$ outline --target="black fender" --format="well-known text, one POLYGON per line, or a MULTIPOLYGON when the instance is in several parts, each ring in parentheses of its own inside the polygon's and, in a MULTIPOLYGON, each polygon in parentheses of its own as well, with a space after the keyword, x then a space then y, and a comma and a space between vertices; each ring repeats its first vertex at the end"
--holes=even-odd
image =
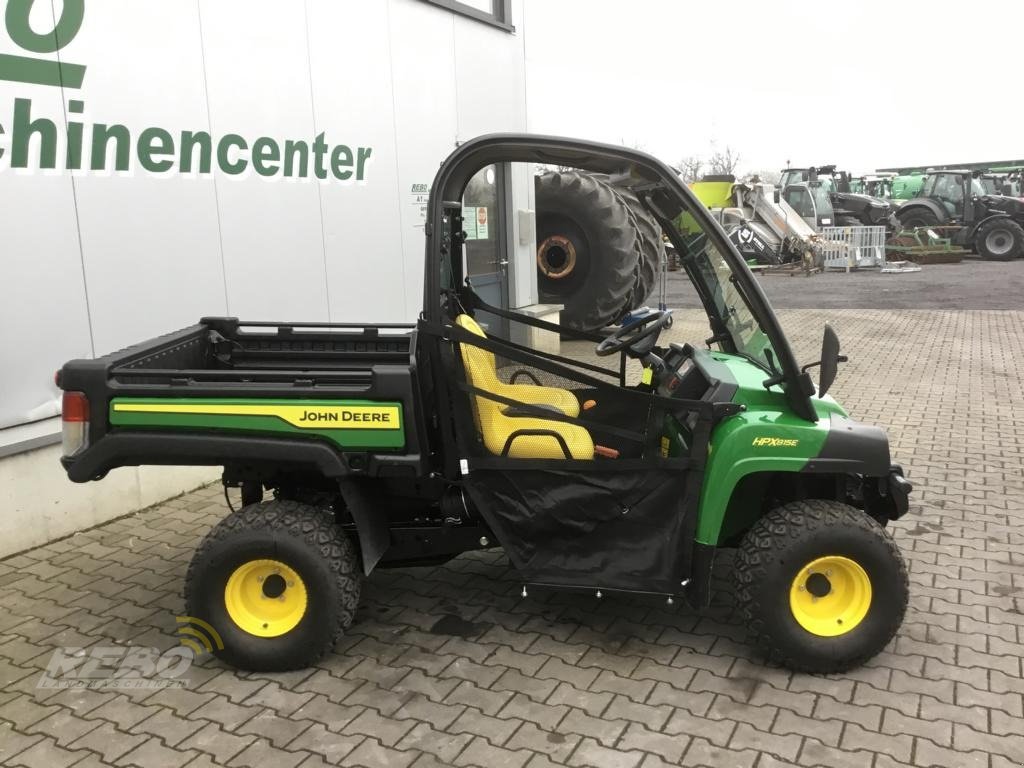
POLYGON ((981 219, 973 223, 969 228, 966 234, 966 240, 973 240, 976 233, 981 226, 993 220, 1000 219, 1015 220, 1009 213, 1001 211, 993 212, 981 219))
POLYGON ((945 206, 939 201, 933 198, 913 198, 905 203, 897 209, 896 213, 897 217, 901 222, 905 218, 904 214, 918 210, 928 210, 937 217, 939 224, 943 224, 949 221, 951 217, 945 206))
POLYGON ((888 475, 891 463, 888 438, 884 430, 876 426, 861 423, 833 413, 830 417, 830 429, 817 456, 809 460, 803 471, 808 472, 824 472, 842 474, 856 474, 869 477, 884 477, 888 475))
POLYGON ((277 466, 314 469, 328 478, 345 476, 350 472, 341 454, 323 442, 251 435, 226 435, 211 433, 176 434, 168 432, 134 431, 108 433, 80 455, 61 459, 70 480, 81 483, 100 478, 112 469, 124 466, 165 465, 220 466, 235 464, 270 464, 277 466))

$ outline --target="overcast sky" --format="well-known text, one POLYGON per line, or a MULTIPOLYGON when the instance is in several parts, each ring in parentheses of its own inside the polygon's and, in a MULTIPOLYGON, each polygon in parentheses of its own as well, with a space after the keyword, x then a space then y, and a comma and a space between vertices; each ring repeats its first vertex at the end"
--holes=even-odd
POLYGON ((1020 74, 1024 69, 1024 0, 849 0, 840 3, 815 0, 628 0, 527 0, 524 19, 529 130, 636 145, 672 164, 691 154, 705 155, 728 144, 741 154, 740 170, 781 169, 788 159, 794 165, 834 163, 858 173, 889 166, 1024 158, 1024 110, 1020 74))

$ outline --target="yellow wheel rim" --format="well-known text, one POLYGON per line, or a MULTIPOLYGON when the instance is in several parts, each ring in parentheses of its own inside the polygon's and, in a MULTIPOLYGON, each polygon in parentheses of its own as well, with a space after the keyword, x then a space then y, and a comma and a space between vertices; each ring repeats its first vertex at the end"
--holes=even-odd
POLYGON ((305 615, 308 597, 305 584, 297 572, 283 562, 270 559, 259 559, 247 562, 236 568, 229 578, 225 588, 225 604, 229 616, 239 628, 250 634, 261 637, 277 637, 294 629, 305 615))
POLYGON ((792 581, 790 593, 790 608, 795 619, 803 628, 812 634, 823 637, 834 637, 850 632, 860 624, 868 613, 872 599, 872 585, 867 573, 857 562, 843 556, 826 556, 814 560, 803 567, 792 581))

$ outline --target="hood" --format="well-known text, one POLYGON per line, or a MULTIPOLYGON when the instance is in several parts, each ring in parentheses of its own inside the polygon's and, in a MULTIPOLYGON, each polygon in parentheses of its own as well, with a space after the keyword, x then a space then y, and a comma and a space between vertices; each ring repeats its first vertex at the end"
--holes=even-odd
POLYGON ((1001 211, 1014 215, 1024 215, 1024 199, 1009 196, 993 195, 986 195, 978 199, 984 203, 985 207, 991 210, 1001 211))

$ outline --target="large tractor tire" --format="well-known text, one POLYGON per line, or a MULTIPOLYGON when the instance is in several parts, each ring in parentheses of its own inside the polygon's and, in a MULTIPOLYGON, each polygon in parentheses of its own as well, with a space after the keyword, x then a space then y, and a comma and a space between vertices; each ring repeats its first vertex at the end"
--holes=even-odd
POLYGON ((915 206, 908 210, 899 209, 901 210, 896 214, 900 224, 904 229, 910 229, 918 227, 929 227, 938 225, 940 223, 938 218, 930 209, 923 207, 915 206))
POLYGON ((1011 261, 1024 255, 1024 229, 1015 221, 1005 218, 996 218, 982 224, 976 232, 974 238, 975 250, 983 260, 998 261, 1011 261))
POLYGON ((574 172, 547 172, 536 178, 538 288, 541 301, 562 304, 561 323, 570 329, 593 331, 614 323, 630 310, 642 305, 653 285, 655 269, 652 262, 644 259, 644 250, 651 250, 655 241, 660 245, 660 230, 631 194, 614 186, 604 176, 574 172))
POLYGON ((633 224, 639 236, 639 280, 629 309, 634 309, 642 305, 654 289, 659 273, 662 260, 666 258, 665 245, 660 227, 657 222, 642 205, 637 197, 627 188, 614 186, 617 195, 629 207, 633 224))
POLYGON ((750 529, 740 545, 734 572, 738 604, 751 634, 769 659, 797 671, 816 673, 841 672, 857 666, 876 655, 889 643, 902 623, 908 600, 908 576, 903 558, 888 532, 870 516, 844 503, 826 500, 806 500, 786 504, 770 512, 750 529))
POLYGON ((212 652, 234 667, 256 671, 287 671, 311 666, 330 650, 353 620, 361 593, 361 574, 357 551, 330 512, 292 501, 276 500, 248 505, 229 515, 210 531, 195 552, 187 573, 185 592, 188 616, 206 623, 216 631, 212 652))

